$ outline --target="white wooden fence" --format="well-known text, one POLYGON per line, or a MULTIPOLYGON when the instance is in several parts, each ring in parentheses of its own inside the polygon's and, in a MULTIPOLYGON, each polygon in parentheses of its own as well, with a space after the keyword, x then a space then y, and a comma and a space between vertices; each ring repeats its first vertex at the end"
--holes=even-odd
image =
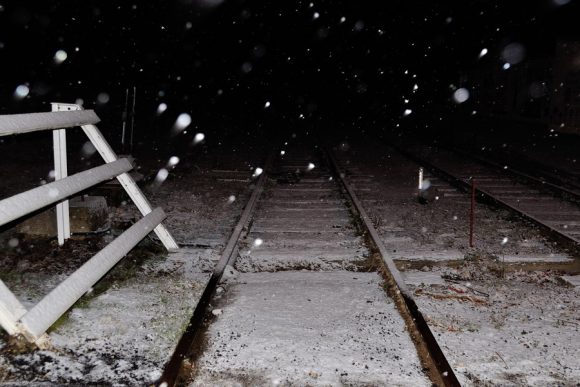
POLYGON ((128 173, 133 167, 127 159, 118 159, 116 155, 95 125, 100 120, 93 110, 84 110, 78 105, 72 104, 52 103, 52 112, 8 115, 0 115, 0 136, 11 135, 44 130, 53 130, 53 137, 55 168, 55 181, 5 199, 0 200, 0 226, 4 225, 42 208, 56 204, 58 240, 61 246, 70 236, 70 224, 68 202, 67 198, 92 186, 116 177, 144 217, 132 226, 78 269, 54 289, 31 309, 27 311, 4 283, 0 279, 0 326, 11 335, 21 335, 40 346, 45 346, 48 342, 45 331, 138 243, 153 230, 169 252, 179 248, 172 236, 161 223, 166 216, 161 208, 152 209, 151 205, 128 173), (104 160, 106 164, 67 177, 66 136, 66 128, 71 128, 80 126, 104 160))

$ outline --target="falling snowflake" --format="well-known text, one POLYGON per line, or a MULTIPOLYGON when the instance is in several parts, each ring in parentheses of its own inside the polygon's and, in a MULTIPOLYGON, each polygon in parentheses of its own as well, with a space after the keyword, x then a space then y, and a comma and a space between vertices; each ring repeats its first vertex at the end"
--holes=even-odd
POLYGON ((168 162, 168 166, 171 167, 172 167, 178 164, 180 161, 179 157, 175 156, 171 156, 168 162))
POLYGON ((103 93, 99 93, 97 97, 97 102, 100 104, 105 104, 109 102, 110 98, 109 94, 102 92, 103 93))
POLYGON ((16 248, 19 244, 19 240, 16 238, 11 238, 8 242, 8 246, 12 248, 16 248))
POLYGON ((24 85, 19 85, 15 90, 14 95, 16 99, 22 99, 29 95, 30 90, 28 86, 23 84, 24 85))
POLYGON ((158 106, 157 110, 157 114, 160 115, 167 110, 168 107, 166 103, 160 103, 158 106))
POLYGON ((468 100, 470 95, 469 91, 465 88, 458 88, 453 94, 453 100, 457 103, 462 103, 468 100))
POLYGON ((54 57, 54 61, 56 64, 60 64, 64 62, 67 58, 68 56, 65 50, 59 50, 55 53, 54 57))
POLYGON ((193 139, 194 144, 197 144, 201 142, 205 139, 205 135, 202 133, 197 133, 194 137, 194 141, 193 139))
POLYGON ((407 116, 411 114, 412 112, 412 110, 410 109, 405 109, 404 113, 402 114, 405 116, 407 116))
POLYGON ((178 117, 174 125, 175 130, 180 131, 181 131, 191 124, 192 119, 190 115, 186 113, 181 113, 178 117))
POLYGON ((256 177, 262 174, 263 173, 263 169, 259 167, 257 168, 256 168, 253 174, 253 177, 256 177))
POLYGON ((155 183, 160 184, 164 182, 167 178, 169 174, 168 170, 164 168, 163 168, 159 170, 155 178, 155 183))

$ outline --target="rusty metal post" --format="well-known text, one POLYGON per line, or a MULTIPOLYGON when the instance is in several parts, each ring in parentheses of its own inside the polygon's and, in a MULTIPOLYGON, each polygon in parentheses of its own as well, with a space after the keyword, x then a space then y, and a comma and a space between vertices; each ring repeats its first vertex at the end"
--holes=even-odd
POLYGON ((473 246, 474 223, 475 202, 476 192, 475 184, 475 180, 473 177, 471 180, 471 197, 470 218, 470 222, 469 243, 469 247, 472 248, 473 246))

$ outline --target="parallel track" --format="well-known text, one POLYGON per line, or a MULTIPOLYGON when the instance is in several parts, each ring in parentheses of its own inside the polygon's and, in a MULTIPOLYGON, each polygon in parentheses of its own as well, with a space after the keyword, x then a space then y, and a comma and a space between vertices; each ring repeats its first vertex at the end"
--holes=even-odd
MULTIPOLYGON (((331 154, 315 155, 312 150, 294 149, 291 157, 281 158, 273 169, 269 163, 257 184, 255 190, 219 261, 187 328, 157 385, 169 386, 185 382, 189 376, 183 366, 185 359, 197 362, 201 354, 202 330, 209 313, 208 309, 226 265, 235 265, 238 270, 252 270, 269 275, 276 271, 306 270, 328 275, 331 279, 335 270, 368 271, 369 269, 383 273, 389 287, 389 292, 400 314, 401 324, 405 324, 430 379, 435 385, 458 386, 459 382, 406 286, 397 268, 390 258, 362 205, 331 154), (365 257, 367 248, 362 237, 370 238, 370 250, 381 259, 374 263, 365 257), (264 248, 252 248, 252 241, 265 240, 264 248), (352 225, 352 216, 358 219, 358 228, 352 225), (316 160, 316 165, 309 165, 308 160, 316 160), (323 165, 329 164, 334 173, 323 165), (350 204, 350 212, 345 204, 350 204), (263 202, 257 203, 261 196, 263 202), (266 173, 270 179, 268 183, 266 173)), ((301 272, 294 272, 299 279, 301 272)))
POLYGON ((523 172, 515 171, 475 159, 469 155, 440 148, 421 146, 406 147, 401 145, 391 144, 400 152, 409 158, 422 165, 434 174, 440 176, 454 185, 464 190, 470 190, 473 182, 479 197, 488 199, 504 207, 533 222, 549 232, 557 238, 570 243, 577 249, 580 245, 580 207, 575 200, 575 191, 554 184, 542 182, 523 172))

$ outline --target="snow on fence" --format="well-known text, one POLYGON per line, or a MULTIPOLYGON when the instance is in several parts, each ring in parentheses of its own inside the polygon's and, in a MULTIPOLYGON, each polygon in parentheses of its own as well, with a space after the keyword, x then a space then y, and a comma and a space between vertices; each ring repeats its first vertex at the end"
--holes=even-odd
POLYGON ((166 217, 162 209, 158 208, 153 210, 150 204, 128 172, 133 168, 128 159, 119 159, 95 125, 100 120, 93 110, 84 110, 78 105, 72 104, 52 103, 52 112, 8 115, 0 115, 0 136, 47 130, 53 130, 53 139, 55 166, 55 181, 13 196, 0 201, 0 226, 4 225, 42 208, 56 204, 58 240, 61 246, 70 236, 70 222, 67 198, 88 188, 116 177, 144 217, 89 260, 54 289, 28 312, 5 284, 0 279, 0 326, 11 335, 21 335, 40 346, 48 344, 46 330, 138 243, 153 230, 169 251, 174 251, 179 248, 172 236, 161 223, 166 217), (104 160, 106 164, 67 177, 66 138, 66 128, 71 128, 80 126, 104 160))

